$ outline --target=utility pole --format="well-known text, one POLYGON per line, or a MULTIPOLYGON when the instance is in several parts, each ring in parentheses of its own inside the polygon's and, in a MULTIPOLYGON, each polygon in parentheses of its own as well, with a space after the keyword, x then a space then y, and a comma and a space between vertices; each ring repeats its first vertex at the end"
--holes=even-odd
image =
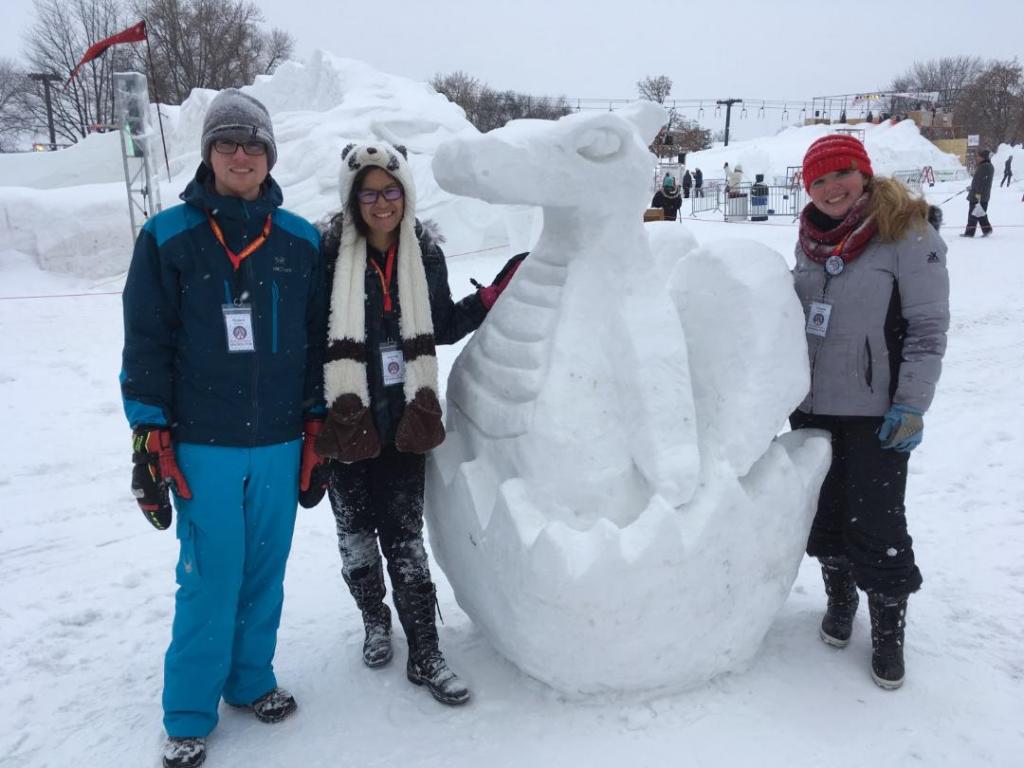
POLYGON ((48 73, 30 73, 28 76, 31 80, 42 81, 44 89, 45 105, 46 105, 50 143, 50 151, 55 151, 57 150, 51 98, 50 82, 62 80, 60 76, 48 73))
POLYGON ((726 116, 724 143, 725 146, 728 146, 729 140, 729 134, 731 114, 731 108, 734 103, 742 103, 743 99, 729 98, 730 99, 718 100, 715 102, 719 105, 725 105, 727 109, 726 116))

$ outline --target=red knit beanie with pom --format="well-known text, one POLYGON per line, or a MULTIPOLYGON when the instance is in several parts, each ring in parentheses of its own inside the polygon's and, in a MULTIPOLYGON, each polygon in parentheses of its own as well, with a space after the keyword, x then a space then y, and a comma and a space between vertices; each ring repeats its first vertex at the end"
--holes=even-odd
POLYGON ((815 180, 828 173, 841 170, 858 170, 866 177, 873 177, 873 170, 864 146, 858 139, 846 134, 834 134, 820 138, 811 144, 803 159, 802 174, 804 186, 807 191, 815 180))

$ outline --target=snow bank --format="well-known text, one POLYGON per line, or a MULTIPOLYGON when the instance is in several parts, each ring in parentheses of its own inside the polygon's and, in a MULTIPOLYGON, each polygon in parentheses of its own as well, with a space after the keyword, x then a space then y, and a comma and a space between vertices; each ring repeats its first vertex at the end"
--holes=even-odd
POLYGON ((929 165, 936 171, 964 171, 956 156, 944 152, 922 136, 913 121, 906 120, 896 123, 846 125, 842 124, 789 127, 772 137, 761 137, 745 141, 733 141, 728 147, 720 146, 687 155, 687 167, 702 168, 705 179, 723 177, 723 164, 727 162, 733 167, 741 164, 745 181, 753 182, 757 173, 764 173, 766 179, 785 178, 789 167, 800 166, 807 149, 813 141, 838 129, 861 129, 865 131, 864 141, 875 172, 883 175, 906 170, 918 170, 929 165))
MULTIPOLYGON (((459 108, 423 83, 379 72, 362 63, 317 51, 307 63, 288 62, 244 90, 265 102, 274 120, 279 159, 272 175, 284 189, 286 207, 314 221, 338 208, 337 183, 341 149, 349 142, 373 137, 407 146, 417 187, 419 217, 436 219, 447 238, 451 253, 506 247, 511 238, 504 215, 518 213, 472 200, 458 200, 438 188, 429 169, 435 149, 447 138, 478 133, 459 108)), ((94 136, 74 147, 59 152, 0 156, 0 240, 31 255, 42 268, 95 277, 100 269, 114 275, 127 269, 131 252, 131 236, 119 141, 116 133, 94 136), (69 236, 83 235, 74 251, 59 250, 67 237, 37 237, 38 232, 52 227, 57 213, 69 236), (55 190, 53 194, 34 193, 26 188, 55 190)), ((159 161, 161 193, 165 206, 173 205, 200 161, 200 141, 203 115, 216 92, 197 88, 180 107, 162 108, 172 180, 168 181, 162 156, 159 161)))

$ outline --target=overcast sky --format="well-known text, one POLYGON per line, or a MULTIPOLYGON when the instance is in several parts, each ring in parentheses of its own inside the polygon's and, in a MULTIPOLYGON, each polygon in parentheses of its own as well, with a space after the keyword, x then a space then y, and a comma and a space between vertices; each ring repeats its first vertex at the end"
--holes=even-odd
MULTIPOLYGON (((1024 0, 861 0, 852 3, 829 0, 779 0, 775 3, 748 0, 659 0, 432 0, 355 0, 257 0, 269 23, 293 34, 300 59, 318 48, 367 62, 381 70, 427 81, 436 72, 463 70, 495 87, 571 98, 633 98, 637 81, 647 75, 667 74, 674 81, 674 98, 746 98, 751 108, 761 99, 804 101, 814 96, 864 92, 882 88, 916 61, 952 55, 1024 60, 1024 0)), ((3 0, 4 22, 0 29, 0 55, 17 58, 22 38, 33 17, 32 0, 3 0)))

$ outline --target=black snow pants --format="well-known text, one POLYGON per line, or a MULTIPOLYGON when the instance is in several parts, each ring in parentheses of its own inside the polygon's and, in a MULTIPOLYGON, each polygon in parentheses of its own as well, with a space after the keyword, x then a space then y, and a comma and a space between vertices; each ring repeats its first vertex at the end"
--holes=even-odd
POLYGON ((974 212, 975 201, 969 201, 969 211, 968 220, 964 234, 969 237, 974 237, 977 226, 980 222, 982 234, 988 234, 992 232, 992 226, 987 215, 988 199, 983 199, 980 203, 982 207, 986 211, 986 215, 981 217, 975 217, 974 212))
POLYGON ((792 429, 815 428, 830 432, 833 456, 831 465, 823 484, 807 547, 807 554, 815 558, 846 557, 851 563, 856 583, 863 590, 889 596, 906 595, 920 589, 922 578, 915 561, 911 538, 908 531, 904 504, 909 454, 882 448, 877 434, 883 420, 879 417, 851 417, 807 414, 798 410, 789 418, 792 429))
POLYGON ((348 464, 335 461, 330 464, 328 494, 335 518, 344 578, 351 585, 379 570, 382 550, 386 561, 393 590, 416 587, 432 582, 423 537, 423 507, 425 476, 425 459, 423 455, 398 452, 393 446, 388 446, 375 458, 348 464))

